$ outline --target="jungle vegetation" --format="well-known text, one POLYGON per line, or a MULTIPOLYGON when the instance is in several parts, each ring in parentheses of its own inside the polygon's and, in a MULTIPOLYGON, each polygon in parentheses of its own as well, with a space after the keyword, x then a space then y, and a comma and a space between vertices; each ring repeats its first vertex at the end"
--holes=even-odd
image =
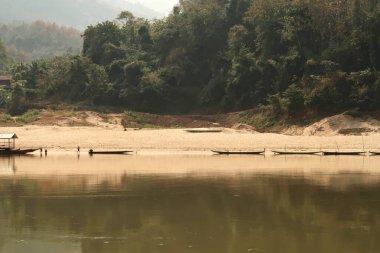
MULTIPOLYGON (((70 103, 85 102, 97 105, 110 105, 140 111, 160 113, 218 112, 242 110, 259 107, 269 108, 274 115, 295 115, 307 112, 333 113, 355 108, 366 111, 380 109, 380 1, 376 0, 181 0, 167 18, 151 21, 135 17, 128 11, 123 12, 114 20, 88 26, 83 35, 82 53, 59 56, 52 59, 41 59, 28 63, 19 63, 8 65, 7 70, 13 76, 15 89, 11 92, 19 95, 15 113, 21 112, 38 100, 64 101, 70 103)), ((6 59, 4 48, 0 46, 0 59, 6 59)), ((0 60, 0 67, 4 69, 6 60, 0 60)), ((15 96, 11 94, 6 103, 11 103, 15 96)))

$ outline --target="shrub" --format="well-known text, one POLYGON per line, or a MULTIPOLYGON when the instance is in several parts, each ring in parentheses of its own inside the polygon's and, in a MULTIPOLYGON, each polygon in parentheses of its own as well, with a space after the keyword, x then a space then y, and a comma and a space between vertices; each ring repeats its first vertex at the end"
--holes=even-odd
POLYGON ((17 118, 17 122, 18 121, 25 124, 33 122, 39 119, 40 111, 36 110, 31 110, 21 116, 17 118))
POLYGON ((294 114, 304 109, 304 96, 302 90, 295 84, 291 84, 288 88, 283 94, 284 102, 284 106, 286 109, 290 114, 294 114))

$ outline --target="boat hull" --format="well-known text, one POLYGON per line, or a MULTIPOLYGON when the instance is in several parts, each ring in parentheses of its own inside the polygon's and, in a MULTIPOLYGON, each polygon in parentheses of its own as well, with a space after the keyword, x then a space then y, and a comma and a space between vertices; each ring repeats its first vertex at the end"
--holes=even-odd
POLYGON ((272 152, 276 155, 315 155, 321 153, 320 151, 279 151, 273 150, 272 152))
POLYGON ((212 150, 212 152, 220 155, 261 155, 265 153, 265 150, 261 151, 222 151, 212 150))
POLYGON ((106 155, 122 155, 131 153, 134 151, 96 151, 90 150, 89 153, 91 155, 99 154, 106 155))
POLYGON ((224 130, 218 129, 186 129, 185 131, 189 133, 220 133, 224 130))
POLYGON ((355 152, 357 151, 351 152, 337 152, 325 151, 321 153, 326 156, 354 156, 363 155, 367 152, 355 152))
POLYGON ((22 155, 35 152, 36 151, 40 149, 1 149, 0 151, 0 155, 22 155))

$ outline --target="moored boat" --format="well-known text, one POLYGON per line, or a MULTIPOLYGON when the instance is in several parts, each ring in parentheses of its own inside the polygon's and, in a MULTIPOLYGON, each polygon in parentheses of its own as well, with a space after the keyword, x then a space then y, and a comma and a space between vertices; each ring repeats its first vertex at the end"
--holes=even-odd
POLYGON ((261 155, 265 153, 265 150, 255 151, 224 151, 212 150, 212 152, 221 155, 261 155))
POLYGON ((302 150, 286 151, 272 150, 272 152, 276 155, 315 155, 321 153, 320 151, 312 151, 302 150))
POLYGON ((91 155, 96 154, 113 155, 120 155, 132 153, 133 151, 128 150, 120 151, 96 151, 91 149, 90 151, 89 149, 89 154, 91 155))
POLYGON ((201 128, 199 129, 185 129, 184 131, 188 132, 189 133, 219 133, 223 131, 222 129, 215 129, 201 128))
POLYGON ((367 153, 363 151, 322 151, 322 154, 326 156, 352 156, 363 155, 367 153))
POLYGON ((0 149, 0 155, 21 155, 35 152, 36 151, 40 149, 0 149))

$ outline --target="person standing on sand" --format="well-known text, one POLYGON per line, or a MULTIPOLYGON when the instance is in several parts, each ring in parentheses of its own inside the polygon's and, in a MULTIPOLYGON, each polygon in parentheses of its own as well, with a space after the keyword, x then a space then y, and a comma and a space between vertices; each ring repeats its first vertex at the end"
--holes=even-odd
POLYGON ((78 145, 77 150, 78 155, 80 152, 80 147, 78 145))

